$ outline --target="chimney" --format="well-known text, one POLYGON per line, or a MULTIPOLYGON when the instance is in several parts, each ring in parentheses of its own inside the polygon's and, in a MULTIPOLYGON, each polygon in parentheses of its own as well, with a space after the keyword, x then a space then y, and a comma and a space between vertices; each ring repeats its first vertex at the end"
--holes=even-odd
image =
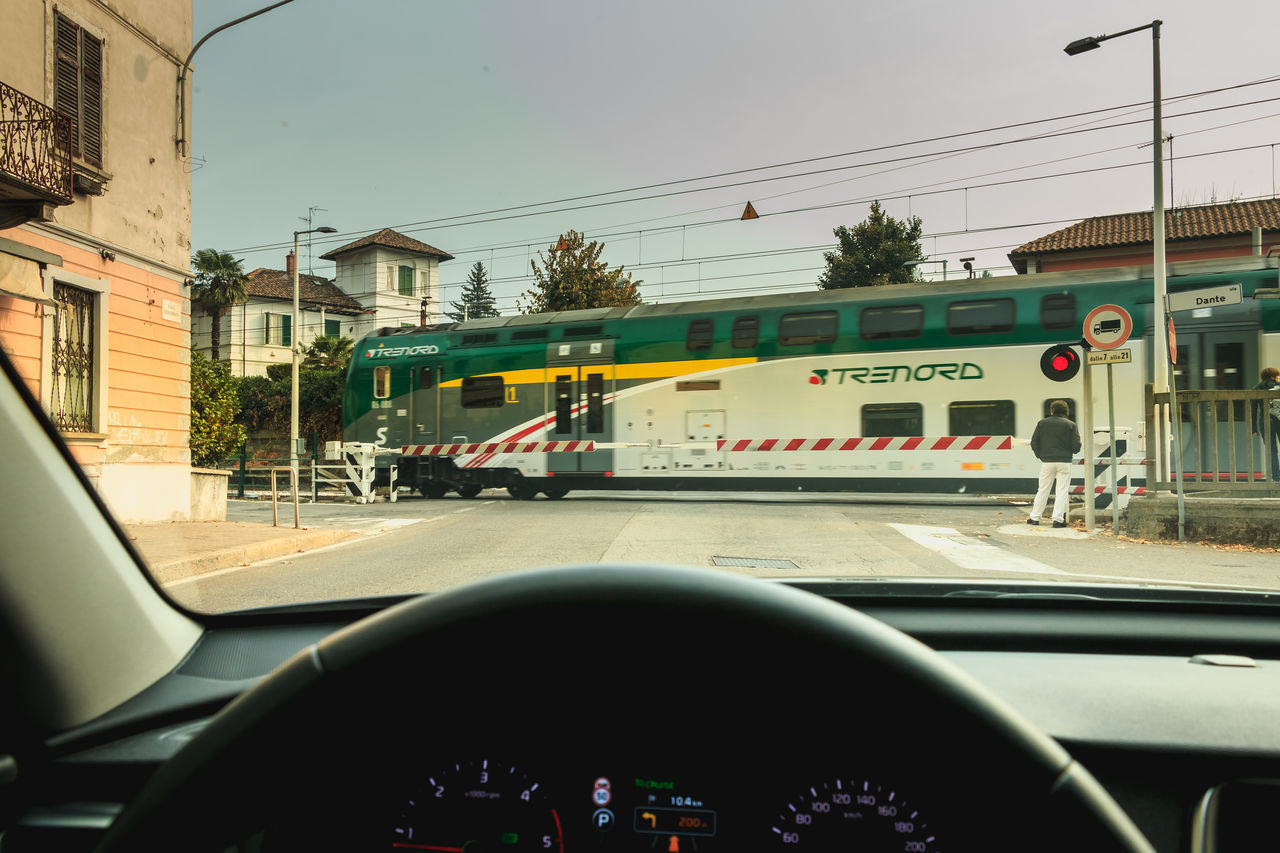
POLYGON ((292 277, 294 273, 296 260, 293 252, 291 250, 286 257, 286 271, 289 276, 292 277))

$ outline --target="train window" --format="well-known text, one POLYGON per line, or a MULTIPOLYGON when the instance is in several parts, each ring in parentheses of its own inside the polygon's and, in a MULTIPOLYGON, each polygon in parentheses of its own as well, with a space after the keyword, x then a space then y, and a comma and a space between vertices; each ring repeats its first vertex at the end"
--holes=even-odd
POLYGON ((603 374, 595 373, 587 375, 587 433, 592 434, 598 434, 604 432, 603 403, 604 387, 603 374))
POLYGON ((949 334, 956 335, 983 334, 1013 330, 1015 315, 1015 301, 1010 298, 995 299, 973 300, 950 303, 947 308, 947 330, 949 334))
POLYGON ((461 404, 463 409, 474 408, 500 408, 504 402, 504 379, 500 376, 463 377, 461 388, 461 404))
POLYGON ((753 348, 757 345, 759 337, 760 320, 757 315, 739 316, 734 321, 731 333, 731 344, 733 348, 741 349, 746 348, 753 348))
POLYGON ((1068 405, 1068 412, 1067 417, 1074 422, 1076 419, 1076 402, 1074 399, 1062 397, 1048 398, 1043 403, 1043 412, 1042 417, 1046 417, 1050 416, 1050 407, 1053 402, 1057 400, 1062 400, 1068 405))
POLYGON ((1070 293, 1063 294, 1047 294, 1042 297, 1040 307, 1041 325, 1045 330, 1068 329, 1078 326, 1075 295, 1070 293))
POLYGON ((513 342, 519 341, 536 340, 546 340, 548 337, 548 329, 525 329, 514 331, 510 337, 513 342))
POLYGON ((498 337, 496 332, 468 334, 463 336, 461 346, 481 345, 491 343, 497 343, 498 337))
POLYGON ((373 387, 374 397, 378 399, 384 399, 390 396, 390 374, 391 370, 389 366, 378 366, 374 368, 373 381, 373 387))
POLYGON ((867 404, 862 407, 862 437, 923 436, 923 412, 922 405, 918 403, 906 403, 904 404, 867 404))
POLYGON ((430 389, 434 387, 434 377, 435 369, 431 366, 425 366, 419 369, 419 389, 430 389))
POLYGON ((565 329, 563 333, 563 338, 582 337, 600 337, 603 333, 603 325, 588 325, 590 326, 570 327, 565 329))
POLYGON ((922 305, 914 304, 867 308, 862 311, 860 317, 860 335, 863 340, 897 339, 918 337, 922 334, 924 310, 922 305))
POLYGON ((838 314, 834 311, 811 312, 786 314, 780 320, 778 338, 781 346, 791 346, 833 342, 836 338, 838 314))
POLYGON ((1015 433, 1014 404, 1012 400, 988 400, 986 401, 962 401, 954 402, 949 405, 949 434, 954 436, 1001 435, 1011 435, 1015 433))
POLYGON ((692 352, 710 350, 713 341, 714 323, 709 319, 698 319, 690 322, 687 332, 686 343, 687 349, 692 352))
POLYGON ((555 380, 555 433, 559 435, 571 434, 572 430, 571 418, 572 400, 572 375, 556 375, 555 380))

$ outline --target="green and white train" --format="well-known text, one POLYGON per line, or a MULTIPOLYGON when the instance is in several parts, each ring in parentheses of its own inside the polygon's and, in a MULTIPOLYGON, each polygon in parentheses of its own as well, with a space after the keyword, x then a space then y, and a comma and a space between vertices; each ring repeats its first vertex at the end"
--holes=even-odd
MULTIPOLYGON (((377 444, 383 485, 390 465, 397 465, 396 482, 433 497, 503 486, 516 498, 557 497, 579 489, 828 491, 1014 493, 1034 491, 1039 466, 1025 441, 1053 399, 1067 399, 1074 412, 1082 394, 1082 378, 1057 383, 1041 375, 1040 358, 1048 345, 1080 341, 1084 317, 1099 304, 1121 305, 1134 317, 1133 364, 1116 366, 1116 421, 1130 443, 1143 437, 1142 387, 1151 375, 1152 281, 1137 267, 750 297, 501 317, 413 328, 379 330, 356 344, 344 398, 344 441, 377 444)), ((1278 285, 1275 260, 1247 259, 1170 265, 1169 292, 1241 283, 1244 303, 1178 315, 1178 387, 1250 388, 1261 365, 1280 362, 1280 301, 1252 298, 1278 285)), ((1105 383, 1095 383, 1098 411, 1106 412, 1105 383)))

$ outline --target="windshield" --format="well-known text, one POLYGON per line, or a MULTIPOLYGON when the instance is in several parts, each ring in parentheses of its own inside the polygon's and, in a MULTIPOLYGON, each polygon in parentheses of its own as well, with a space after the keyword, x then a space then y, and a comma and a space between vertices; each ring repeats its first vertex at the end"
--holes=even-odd
POLYGON ((573 563, 676 564, 774 579, 816 579, 916 595, 1070 588, 1088 595, 1274 591, 1280 470, 1280 203, 1276 196, 1278 77, 1260 1, 1223 16, 1189 1, 1130 8, 1086 1, 1031 19, 1021 4, 661 3, 615 5, 302 1, 196 3, 143 5, 136 22, 78 3, 23 22, 40 56, 0 60, 3 119, 43 129, 1 149, 0 288, 0 344, 160 584, 183 607, 209 612, 432 592, 502 572, 573 563))

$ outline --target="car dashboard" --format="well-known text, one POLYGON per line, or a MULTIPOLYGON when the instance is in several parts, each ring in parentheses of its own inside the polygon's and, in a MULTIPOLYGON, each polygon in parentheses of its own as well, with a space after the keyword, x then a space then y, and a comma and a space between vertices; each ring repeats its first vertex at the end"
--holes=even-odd
MULTIPOLYGON (((939 744, 950 719, 896 706, 881 682, 864 682, 862 665, 814 647, 796 661, 793 645, 762 636, 749 665, 732 664, 727 682, 715 674, 735 649, 669 647, 662 640, 663 613, 653 613, 654 636, 642 640, 590 633, 560 643, 561 659, 515 654, 521 666, 507 667, 490 646, 479 659, 493 665, 455 695, 446 663, 459 649, 443 648, 405 660, 360 682, 360 710, 319 702, 295 714, 306 774, 253 782, 253 806, 233 834, 241 850, 390 849, 478 853, 487 850, 591 851, 858 850, 1048 849, 1035 840, 1046 818, 1019 796, 1020 781, 977 753, 943 753, 939 744), (753 688, 726 696, 724 685, 750 680, 753 688), (995 824, 1011 828, 992 846, 986 834, 995 824)), ((925 643, 1048 735, 1092 773, 1158 851, 1233 851, 1257 839, 1280 799, 1280 628, 1266 606, 1246 596, 1194 597, 1043 596, 1017 584, 958 590, 795 581, 792 586, 860 611, 925 643)), ((222 707, 290 658, 342 632, 386 602, 360 602, 212 617, 202 640, 174 672, 104 718, 50 740, 23 792, 22 815, 0 841, 2 851, 94 849, 107 825, 222 707)), ((250 784, 233 765, 222 774, 228 784, 250 784)))

